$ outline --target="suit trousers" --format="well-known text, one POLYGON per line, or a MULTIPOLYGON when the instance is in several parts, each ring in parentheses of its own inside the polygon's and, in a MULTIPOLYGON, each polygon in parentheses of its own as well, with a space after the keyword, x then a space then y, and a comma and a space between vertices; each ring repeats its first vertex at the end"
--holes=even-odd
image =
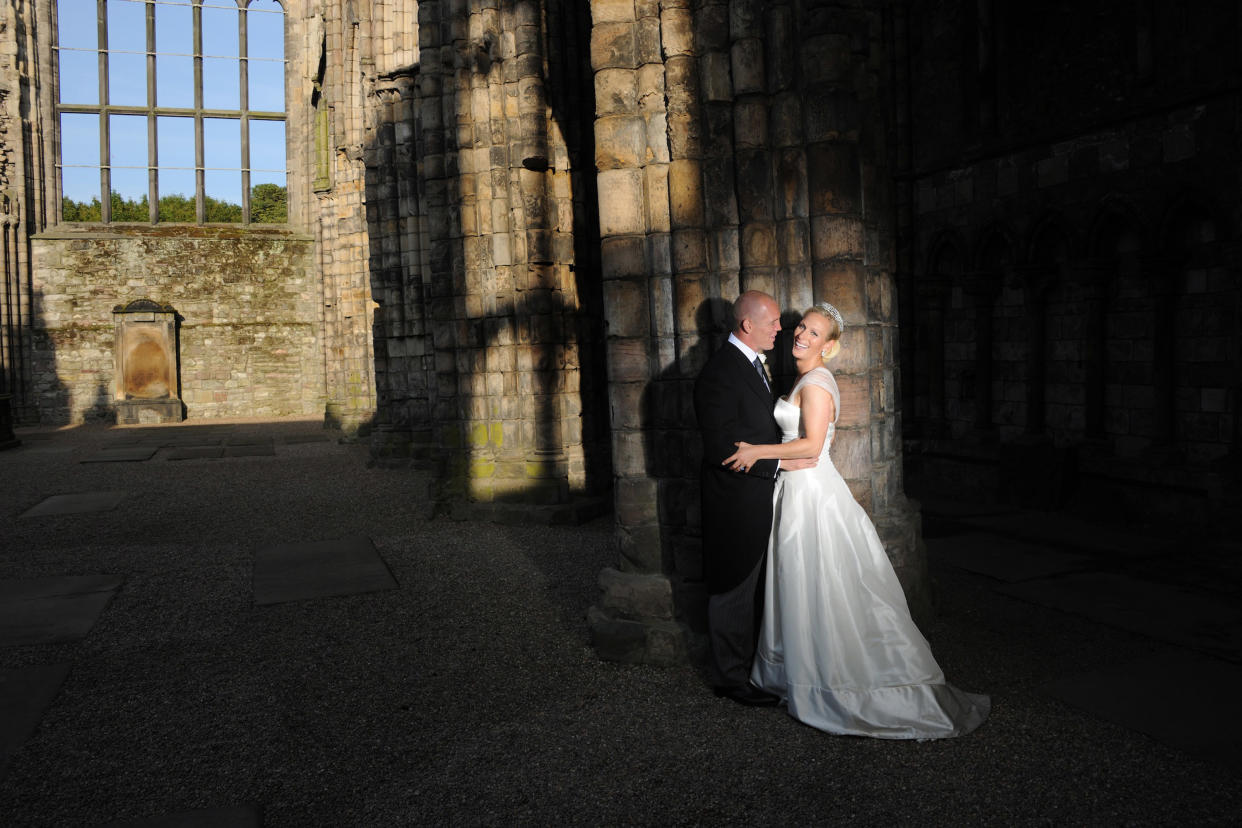
POLYGON ((756 649, 759 623, 762 617, 763 591, 760 587, 765 570, 766 552, 751 572, 740 584, 726 592, 709 595, 707 609, 708 630, 714 679, 719 687, 742 687, 747 686, 756 649))

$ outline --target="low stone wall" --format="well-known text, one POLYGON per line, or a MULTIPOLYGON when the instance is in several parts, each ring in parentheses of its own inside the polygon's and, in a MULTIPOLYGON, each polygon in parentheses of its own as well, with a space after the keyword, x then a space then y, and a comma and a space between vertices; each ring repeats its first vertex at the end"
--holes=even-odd
POLYGON ((313 265, 313 238, 286 231, 235 227, 141 226, 110 225, 55 230, 32 237, 34 377, 35 404, 41 424, 68 424, 112 420, 115 385, 113 307, 143 297, 174 306, 179 315, 179 392, 190 420, 244 416, 316 415, 324 412, 324 360, 321 342, 321 296, 313 265))

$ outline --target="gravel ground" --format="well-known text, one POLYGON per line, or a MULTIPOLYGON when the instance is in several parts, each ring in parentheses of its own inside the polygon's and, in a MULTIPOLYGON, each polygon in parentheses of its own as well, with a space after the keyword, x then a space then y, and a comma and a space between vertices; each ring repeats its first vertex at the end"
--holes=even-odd
POLYGON ((429 519, 414 472, 367 468, 365 448, 327 441, 284 445, 283 438, 312 431, 313 424, 286 421, 236 425, 276 439, 278 457, 82 464, 97 447, 134 439, 125 429, 71 429, 0 454, 0 580, 48 575, 120 574, 126 580, 87 639, 71 644, 0 648, 0 668, 71 662, 63 689, 0 781, 0 825, 87 826, 246 803, 260 806, 267 826, 531 825, 1118 825, 1235 824, 1242 820, 1242 783, 1235 768, 1201 761, 1041 695, 1039 687, 1054 678, 1167 651, 1166 645, 998 595, 986 578, 932 563, 940 605, 937 620, 923 628, 952 683, 993 696, 993 716, 979 731, 963 739, 921 743, 830 736, 798 724, 778 709, 747 709, 714 697, 691 667, 664 669, 600 662, 588 645, 585 612, 597 597, 597 572, 614 562, 609 517, 578 527, 537 528, 429 519), (251 601, 251 560, 256 547, 353 535, 369 535, 401 586, 395 591, 257 607, 251 601), (33 519, 16 516, 53 493, 124 489, 129 497, 111 513, 33 519))

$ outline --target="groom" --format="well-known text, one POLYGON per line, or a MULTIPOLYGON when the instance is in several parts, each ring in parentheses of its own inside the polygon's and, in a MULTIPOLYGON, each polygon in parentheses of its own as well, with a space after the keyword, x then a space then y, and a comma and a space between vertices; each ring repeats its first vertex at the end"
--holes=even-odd
POLYGON ((772 348, 780 328, 779 306, 771 296, 759 291, 746 291, 733 304, 734 326, 727 343, 709 359, 695 383, 695 410, 703 443, 701 476, 703 567, 708 589, 708 631, 716 694, 749 705, 774 705, 779 699, 752 686, 749 680, 763 604, 763 574, 772 516, 773 487, 778 470, 813 467, 814 460, 760 460, 744 472, 727 470, 721 462, 735 452, 735 443, 769 444, 781 442, 781 431, 773 416, 774 397, 760 354, 772 348))

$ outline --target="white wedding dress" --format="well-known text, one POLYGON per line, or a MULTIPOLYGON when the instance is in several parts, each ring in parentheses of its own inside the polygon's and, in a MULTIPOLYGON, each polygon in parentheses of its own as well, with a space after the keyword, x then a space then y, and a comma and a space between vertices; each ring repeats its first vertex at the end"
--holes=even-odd
MULTIPOLYGON (((816 468, 779 474, 774 495, 773 527, 769 542, 764 615, 751 680, 755 685, 782 698, 794 718, 827 732, 891 739, 933 739, 963 735, 977 728, 990 714, 989 697, 965 693, 947 684, 928 644, 910 616, 904 593, 873 525, 831 460, 829 451, 836 424, 833 419, 816 468)), ((783 398, 776 403, 775 416, 783 432, 783 443, 801 436, 801 409, 783 398)), ((840 412, 838 384, 826 368, 815 368, 801 378, 790 394, 791 399, 808 382, 830 391, 840 412)))

